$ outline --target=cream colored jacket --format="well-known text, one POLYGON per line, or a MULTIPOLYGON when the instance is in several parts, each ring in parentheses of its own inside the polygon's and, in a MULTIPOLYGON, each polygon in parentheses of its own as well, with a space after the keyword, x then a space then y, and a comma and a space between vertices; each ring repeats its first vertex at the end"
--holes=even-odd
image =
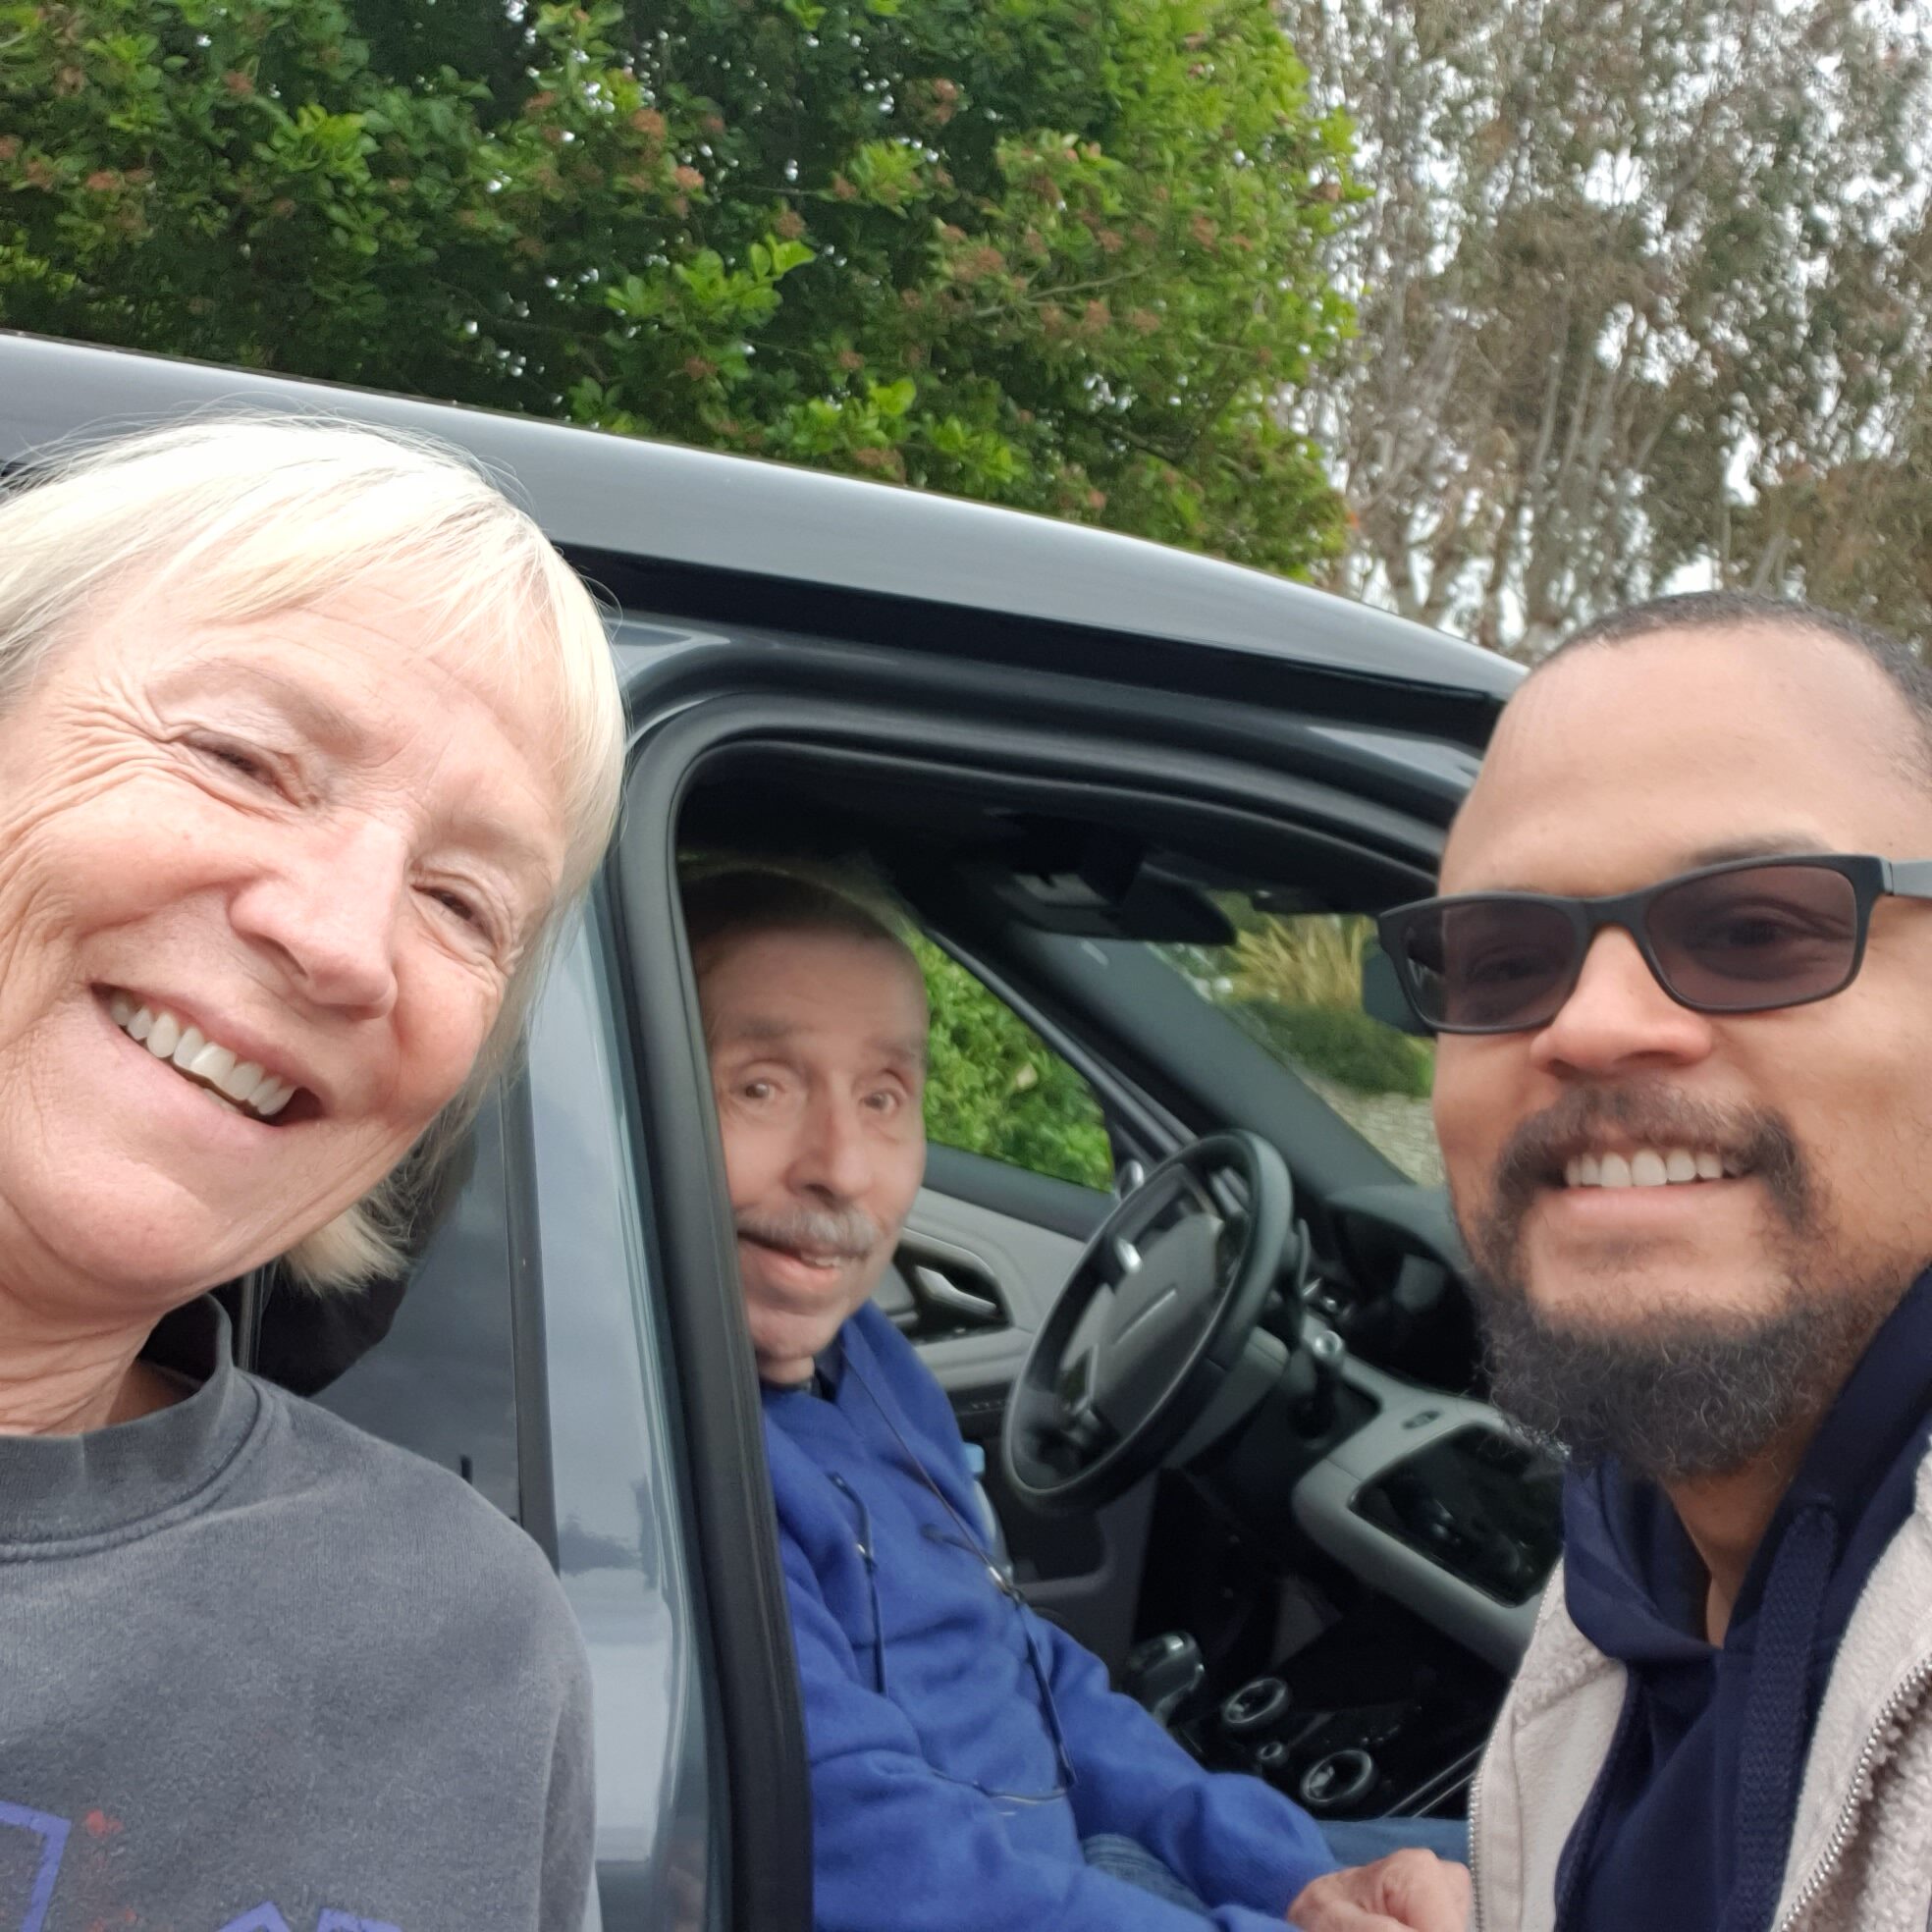
MULTIPOLYGON (((1805 1769, 1773 1932, 1925 1932, 1932 1919, 1932 1457, 1916 1477, 1913 1513, 1887 1548, 1858 1600, 1829 1679, 1805 1769)), ((1561 1568, 1548 1586, 1530 1648, 1498 1720, 1472 1794, 1473 1932, 1555 1932, 1555 1876, 1566 1839, 1594 1786, 1621 1711, 1627 1671, 1588 1642, 1566 1614, 1561 1568)), ((1709 1928, 1672 1925, 1637 1932, 1709 1932, 1709 1928)))

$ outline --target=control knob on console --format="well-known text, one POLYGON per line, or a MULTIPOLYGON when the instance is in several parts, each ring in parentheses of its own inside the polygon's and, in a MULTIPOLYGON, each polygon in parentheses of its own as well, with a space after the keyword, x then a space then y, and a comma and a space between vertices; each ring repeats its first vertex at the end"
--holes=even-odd
POLYGON ((1275 1729, 1290 1708, 1291 1697, 1288 1686, 1278 1677, 1264 1676, 1253 1680, 1229 1695, 1220 1707, 1220 1722, 1224 1735, 1235 1744, 1253 1744, 1275 1729))
POLYGON ((1327 1753, 1309 1767, 1300 1782, 1299 1797, 1310 1811, 1318 1813, 1339 1811, 1365 1798, 1375 1784, 1379 1772, 1374 1759, 1365 1748, 1344 1748, 1327 1753))

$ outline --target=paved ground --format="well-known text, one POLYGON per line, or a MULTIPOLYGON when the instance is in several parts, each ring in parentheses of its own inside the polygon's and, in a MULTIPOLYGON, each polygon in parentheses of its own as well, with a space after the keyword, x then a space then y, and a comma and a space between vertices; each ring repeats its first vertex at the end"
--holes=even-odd
POLYGON ((1409 1177, 1424 1186, 1440 1186, 1444 1177, 1427 1100, 1390 1094, 1368 1095, 1298 1067, 1297 1072, 1319 1096, 1409 1177))

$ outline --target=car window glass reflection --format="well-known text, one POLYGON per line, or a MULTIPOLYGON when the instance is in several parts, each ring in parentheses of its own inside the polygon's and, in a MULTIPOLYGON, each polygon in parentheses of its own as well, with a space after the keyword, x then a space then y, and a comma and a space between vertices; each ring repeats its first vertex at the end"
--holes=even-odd
POLYGON ((430 1240, 387 1336, 315 1398, 321 1405, 364 1428, 464 1476, 487 1499, 514 1519, 519 1515, 515 1398, 502 1118, 494 1097, 477 1122, 473 1172, 430 1240))

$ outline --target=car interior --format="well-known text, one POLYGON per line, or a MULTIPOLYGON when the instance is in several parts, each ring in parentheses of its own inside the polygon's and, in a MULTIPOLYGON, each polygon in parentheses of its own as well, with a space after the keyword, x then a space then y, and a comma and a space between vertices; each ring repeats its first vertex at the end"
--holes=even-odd
POLYGON ((736 751, 703 768, 678 822, 686 850, 858 868, 886 884, 920 930, 1081 1073, 1104 1120, 1115 1182, 1109 1192, 939 1144, 879 1301, 946 1389, 967 1438, 985 1449, 987 1485, 1027 1598, 1103 1656, 1116 1680, 1206 1763, 1261 1774, 1318 1815, 1456 1814, 1557 1546, 1556 1471, 1486 1409, 1458 1247, 1441 1192, 1418 1186, 1200 990, 1184 965, 1234 940, 1229 904, 1294 915, 1370 913, 1409 884, 1308 831, 1129 784, 1070 783, 797 746, 736 751))

